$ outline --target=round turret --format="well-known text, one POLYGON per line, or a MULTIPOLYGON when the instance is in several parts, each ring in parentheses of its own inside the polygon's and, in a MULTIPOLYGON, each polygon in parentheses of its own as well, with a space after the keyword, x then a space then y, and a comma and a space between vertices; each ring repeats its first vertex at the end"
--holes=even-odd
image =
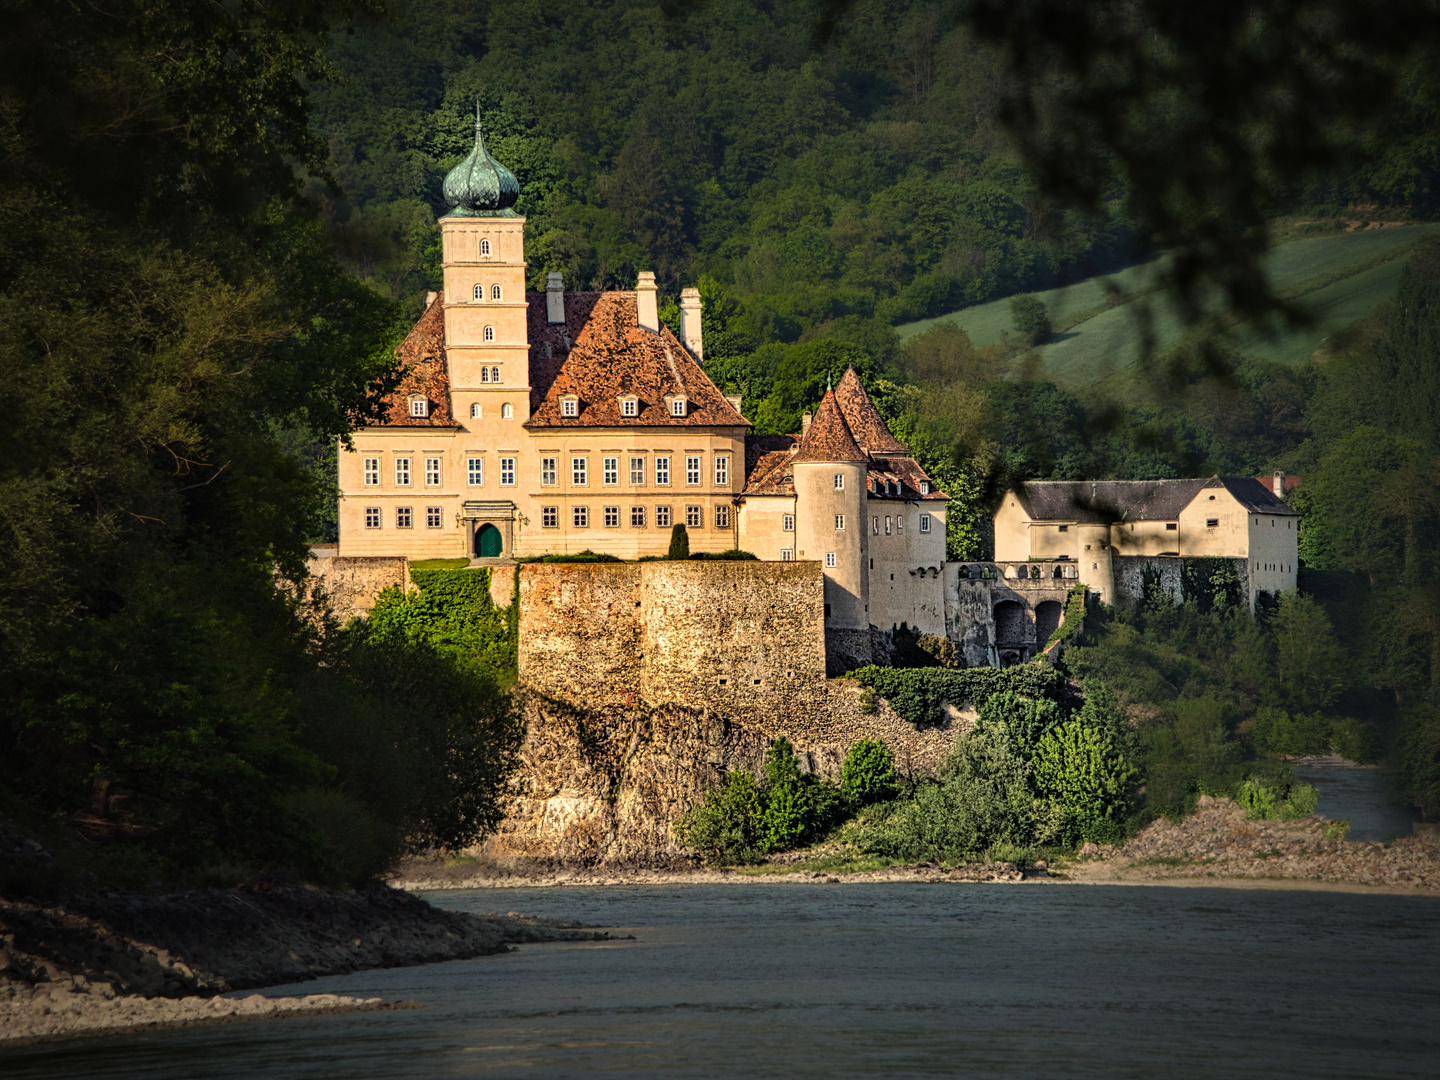
POLYGON ((463 161, 448 173, 443 183, 442 191, 448 206, 447 216, 472 217, 515 217, 511 208, 519 197, 519 186, 515 175, 491 157, 484 144, 481 121, 477 107, 474 150, 463 161))

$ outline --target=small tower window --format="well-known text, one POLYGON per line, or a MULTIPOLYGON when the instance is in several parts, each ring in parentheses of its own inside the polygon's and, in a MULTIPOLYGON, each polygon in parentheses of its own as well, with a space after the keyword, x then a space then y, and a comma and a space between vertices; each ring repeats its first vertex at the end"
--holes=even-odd
POLYGON ((476 402, 471 404, 470 413, 471 418, 480 418, 482 415, 482 407, 480 403, 476 402))
POLYGON ((795 532, 795 514, 784 514, 782 517, 782 531, 787 532, 795 532))
POLYGON ((501 405, 501 417, 504 419, 509 419, 513 417, 513 406, 508 402, 501 405))
POLYGON ((497 367, 491 367, 491 383, 498 383, 501 381, 500 374, 500 369, 497 367))
POLYGON ((493 326, 484 326, 482 333, 482 340, 485 342, 494 342, 494 330, 493 326))
POLYGON ((481 301, 484 299, 483 286, 477 283, 473 286, 472 297, 474 301, 481 301))
POLYGON ((929 533, 931 530, 931 518, 929 514, 921 514, 919 520, 921 533, 929 533))
MULTIPOLYGON (((486 238, 482 238, 479 243, 479 254, 482 256, 491 256, 491 246, 490 241, 486 238)), ((476 299, 480 299, 480 295, 477 295, 476 299)))
POLYGON ((834 486, 835 490, 844 490, 845 486, 845 479, 844 474, 834 474, 834 486))
POLYGON ((488 367, 482 367, 480 371, 481 382, 488 384, 490 381, 490 371, 488 367))
POLYGON ((492 284, 490 292, 490 297, 492 301, 498 301, 502 299, 502 290, 500 284, 492 284))

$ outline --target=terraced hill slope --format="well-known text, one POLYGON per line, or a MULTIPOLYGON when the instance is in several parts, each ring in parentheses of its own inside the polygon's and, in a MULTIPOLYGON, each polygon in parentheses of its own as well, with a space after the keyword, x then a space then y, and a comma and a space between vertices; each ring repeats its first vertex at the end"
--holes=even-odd
MULTIPOLYGON (((1302 302, 1315 318, 1312 327, 1270 335, 1251 323, 1231 329, 1227 339, 1241 352, 1283 363, 1296 363, 1311 355, 1327 335, 1369 312, 1378 303, 1394 295, 1403 266, 1418 242, 1440 233, 1440 224, 1420 224, 1352 232, 1279 244, 1269 257, 1269 269, 1278 291, 1302 302)), ((1037 294, 1044 302, 1059 333, 1040 350, 1045 376, 1075 391, 1091 386, 1137 363, 1138 337, 1133 303, 1108 308, 1104 276, 1037 294)), ((903 341, 941 322, 950 320, 965 329, 976 346, 997 343, 1005 332, 1013 333, 1008 298, 897 327, 903 341)), ((1159 261, 1136 265, 1109 277, 1128 292, 1143 293, 1151 287, 1159 261)), ((1155 308, 1155 330, 1161 350, 1182 340, 1185 328, 1163 304, 1155 308)))

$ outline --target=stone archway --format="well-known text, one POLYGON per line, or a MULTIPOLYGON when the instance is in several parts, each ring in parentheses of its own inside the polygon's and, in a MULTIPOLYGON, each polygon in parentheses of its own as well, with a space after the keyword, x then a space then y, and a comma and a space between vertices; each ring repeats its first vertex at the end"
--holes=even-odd
POLYGON ((480 526, 475 535, 475 555, 480 558, 499 558, 503 552, 503 534, 494 524, 486 523, 480 526))
POLYGON ((1035 607, 1036 641, 1038 648, 1043 648, 1053 633, 1061 624, 1063 612, 1063 605, 1056 601, 1043 601, 1035 607))
POLYGON ((1023 604, 1015 600, 1002 600, 994 605, 993 612, 996 643, 999 648, 1023 646, 1027 643, 1027 613, 1023 604))

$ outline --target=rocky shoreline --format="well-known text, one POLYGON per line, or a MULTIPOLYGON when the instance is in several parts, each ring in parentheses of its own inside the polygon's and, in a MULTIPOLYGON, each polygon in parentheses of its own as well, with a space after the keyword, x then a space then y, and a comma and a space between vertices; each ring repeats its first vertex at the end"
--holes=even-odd
POLYGON ((472 915, 438 909, 403 891, 378 885, 345 893, 298 886, 202 890, 164 896, 109 894, 75 896, 60 907, 0 899, 0 1046, 80 1035, 221 1021, 398 1007, 394 1002, 323 995, 283 998, 219 996, 231 991, 289 983, 371 968, 404 966, 495 954, 522 942, 607 939, 609 935, 566 922, 515 915, 472 915))

